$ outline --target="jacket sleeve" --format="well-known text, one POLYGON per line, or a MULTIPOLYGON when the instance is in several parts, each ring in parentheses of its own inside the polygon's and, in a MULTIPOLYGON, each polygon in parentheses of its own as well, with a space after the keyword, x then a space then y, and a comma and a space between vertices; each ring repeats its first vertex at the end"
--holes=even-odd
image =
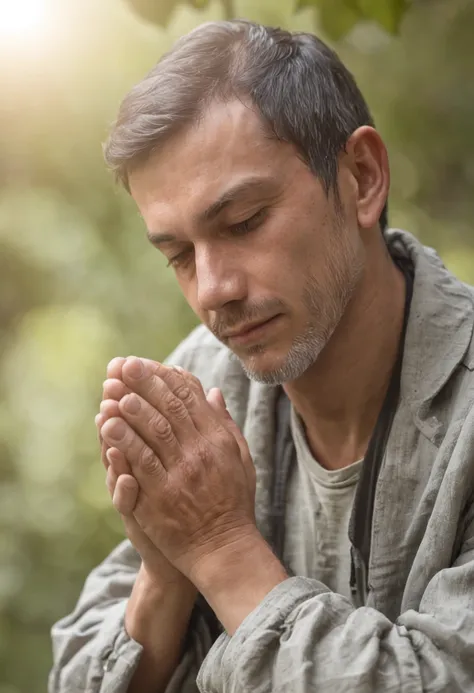
POLYGON ((472 693, 474 689, 474 504, 470 509, 460 556, 452 566, 436 574, 428 584, 418 611, 410 610, 404 613, 393 623, 378 611, 367 607, 355 609, 347 599, 331 592, 319 581, 298 577, 289 579, 274 588, 241 625, 232 638, 224 634, 216 642, 205 661, 198 677, 198 684, 202 693, 357 693, 472 693))
MULTIPOLYGON (((52 627, 53 655, 53 666, 49 679, 48 693, 126 693, 143 649, 139 644, 128 637, 124 627, 125 608, 140 566, 140 557, 129 542, 125 541, 116 548, 105 561, 89 575, 74 611, 52 627)), ((206 616, 197 604, 191 620, 186 648, 181 661, 168 686, 166 693, 197 693, 196 679, 200 667, 213 641, 206 616)), ((209 363, 208 352, 200 347, 204 329, 200 327, 193 331, 164 362, 179 365, 191 371, 206 374, 208 381, 206 388, 214 384, 215 374, 209 363)), ((217 343, 213 348, 217 355, 216 349, 221 348, 217 343)))
MULTIPOLYGON (((124 627, 125 608, 135 580, 140 563, 140 558, 129 542, 125 541, 116 548, 104 562, 91 572, 73 612, 54 625, 52 630, 53 648, 53 666, 49 679, 49 693, 126 693, 142 652, 142 647, 128 636, 124 627)), ((181 661, 168 686, 166 693, 197 693, 196 678, 200 667, 212 643, 205 618, 196 612, 192 619, 193 626, 188 636, 188 642, 181 661)))

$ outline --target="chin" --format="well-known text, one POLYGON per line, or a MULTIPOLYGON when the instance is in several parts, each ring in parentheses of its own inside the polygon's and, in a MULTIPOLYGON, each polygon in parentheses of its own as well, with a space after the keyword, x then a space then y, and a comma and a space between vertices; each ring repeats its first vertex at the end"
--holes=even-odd
POLYGON ((266 353, 262 352, 248 355, 244 358, 238 357, 245 372, 248 378, 259 383, 270 385, 280 385, 289 380, 294 380, 302 374, 299 368, 295 368, 295 364, 289 363, 288 354, 279 357, 266 353))
POLYGON ((309 368, 315 363, 328 340, 320 338, 316 338, 314 334, 309 337, 296 339, 291 346, 283 354, 262 346, 256 347, 244 357, 237 356, 241 363, 247 376, 251 379, 269 385, 281 385, 286 382, 295 381, 302 377, 309 368))

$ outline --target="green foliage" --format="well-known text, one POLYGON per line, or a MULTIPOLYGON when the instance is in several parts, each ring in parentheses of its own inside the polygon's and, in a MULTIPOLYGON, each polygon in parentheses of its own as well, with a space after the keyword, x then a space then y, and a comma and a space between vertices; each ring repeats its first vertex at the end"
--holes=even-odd
MULTIPOLYGON (((151 22, 164 27, 168 22, 174 11, 178 5, 186 5, 192 8, 201 10, 208 6, 210 0, 126 0, 139 16, 151 22)), ((225 1, 223 0, 228 17, 233 14, 232 0, 225 1)))
POLYGON ((176 4, 176 0, 127 0, 141 17, 162 26, 166 26, 176 4))
POLYGON ((321 26, 324 32, 333 39, 340 39, 346 34, 359 22, 364 20, 376 22, 384 29, 390 33, 396 33, 399 29, 402 18, 408 8, 408 0, 300 0, 300 6, 314 6, 319 12, 321 26))
MULTIPOLYGON (((319 14, 321 26, 324 32, 333 39, 339 39, 350 31, 359 20, 371 20, 377 23, 388 32, 393 33, 398 32, 403 15, 408 8, 410 0, 296 0, 295 11, 305 8, 315 8, 319 14)), ((208 5, 208 0, 127 0, 140 16, 161 26, 166 26, 177 5, 187 4, 192 7, 202 9, 208 5)), ((222 0, 225 17, 241 16, 237 11, 238 1, 234 0, 222 0)))
MULTIPOLYGON (((0 510, 0 693, 44 693, 51 660, 49 632, 51 623, 71 610, 87 574, 123 536, 107 496, 94 427, 107 361, 117 355, 137 354, 162 359, 195 323, 169 271, 145 240, 144 226, 127 195, 115 187, 102 162, 100 145, 124 92, 141 77, 178 36, 203 21, 223 17, 231 5, 218 0, 183 2, 166 15, 166 29, 141 20, 123 0, 72 0, 66 3, 49 2, 57 17, 48 40, 2 42, 0 9, 0 79, 2 86, 0 120, 0 510)), ((459 0, 413 3, 395 39, 372 22, 352 22, 369 17, 391 30, 398 26, 405 2, 321 0, 296 9, 296 0, 232 0, 232 13, 298 30, 330 31, 332 36, 346 35, 336 46, 366 95, 389 150, 392 170, 391 224, 407 228, 440 250, 444 260, 465 279, 474 283, 473 195, 474 91, 471 68, 474 63, 474 4, 459 0)))

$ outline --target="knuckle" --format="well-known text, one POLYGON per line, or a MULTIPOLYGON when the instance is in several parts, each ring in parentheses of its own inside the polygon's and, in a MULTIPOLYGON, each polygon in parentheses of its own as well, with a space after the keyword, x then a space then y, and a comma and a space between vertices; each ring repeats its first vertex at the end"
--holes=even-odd
POLYGON ((156 437, 163 440, 169 440, 172 436, 172 430, 171 426, 167 420, 163 416, 156 412, 153 416, 151 423, 151 427, 156 437))
POLYGON ((187 383, 183 381, 176 387, 174 391, 176 396, 179 400, 183 402, 187 402, 192 399, 192 392, 190 388, 187 383))
POLYGON ((166 397, 165 402, 166 410, 172 415, 177 418, 185 418, 187 412, 183 403, 180 399, 172 394, 171 394, 166 397))
POLYGON ((194 375, 191 373, 187 372, 186 375, 186 380, 191 388, 196 392, 204 394, 204 392, 201 381, 194 375))
POLYGON ((192 373, 183 369, 177 370, 176 366, 175 369, 179 374, 182 379, 186 383, 188 387, 195 391, 198 390, 202 390, 202 385, 199 379, 192 373))
POLYGON ((213 460, 213 449, 205 442, 197 443, 194 448, 192 454, 189 459, 189 464, 194 466, 199 465, 204 465, 213 460))
POLYGON ((140 451, 138 457, 138 463, 139 465, 145 473, 154 473, 157 468, 157 460, 155 455, 151 449, 147 446, 143 446, 140 451))
POLYGON ((192 485, 196 485, 201 480, 202 474, 201 466, 197 463, 195 459, 190 460, 188 459, 181 467, 181 473, 185 484, 188 483, 192 485))
POLYGON ((229 449, 229 448, 233 451, 239 450, 238 444, 235 438, 230 431, 223 426, 219 426, 214 433, 214 440, 216 445, 220 448, 224 448, 229 449))

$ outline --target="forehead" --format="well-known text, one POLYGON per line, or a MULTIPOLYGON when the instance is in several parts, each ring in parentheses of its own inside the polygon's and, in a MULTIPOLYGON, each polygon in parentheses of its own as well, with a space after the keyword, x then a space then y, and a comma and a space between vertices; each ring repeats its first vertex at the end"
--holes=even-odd
POLYGON ((274 178, 276 185, 284 183, 284 178, 294 176, 294 167, 303 166, 293 146, 270 137, 259 116, 252 107, 235 100, 228 103, 214 103, 198 122, 178 133, 165 142, 144 164, 130 175, 131 192, 149 228, 153 228, 158 223, 182 224, 218 199, 227 189, 245 178, 274 178))

